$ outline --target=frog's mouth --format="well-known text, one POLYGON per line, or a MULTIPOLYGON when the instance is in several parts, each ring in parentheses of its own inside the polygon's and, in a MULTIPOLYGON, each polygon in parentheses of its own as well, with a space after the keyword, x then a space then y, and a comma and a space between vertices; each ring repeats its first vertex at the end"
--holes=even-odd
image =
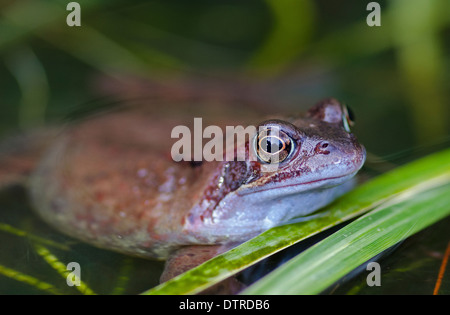
POLYGON ((344 175, 338 176, 329 177, 301 182, 286 184, 270 183, 263 186, 257 187, 251 187, 251 183, 245 191, 238 192, 238 195, 247 195, 255 193, 272 191, 276 190, 276 196, 278 197, 285 194, 292 194, 315 190, 316 189, 323 189, 335 187, 340 185, 348 181, 354 177, 359 170, 359 169, 355 171, 344 175))

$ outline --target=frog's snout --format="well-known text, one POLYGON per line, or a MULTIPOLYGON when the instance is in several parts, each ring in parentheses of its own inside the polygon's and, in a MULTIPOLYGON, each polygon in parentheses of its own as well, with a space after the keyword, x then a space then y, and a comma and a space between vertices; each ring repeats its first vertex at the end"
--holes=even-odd
POLYGON ((366 150, 364 146, 358 142, 355 138, 351 152, 346 152, 347 160, 347 165, 349 165, 350 169, 351 172, 354 173, 358 172, 363 166, 365 162, 366 158, 366 150))
MULTIPOLYGON (((350 135, 350 139, 347 138, 346 140, 342 141, 329 142, 325 149, 319 149, 322 150, 326 150, 329 166, 331 166, 338 172, 342 174, 353 174, 357 172, 361 169, 365 162, 366 158, 366 151, 364 146, 360 144, 354 135, 350 135)), ((322 151, 320 153, 324 154, 322 151)), ((321 147, 323 147, 323 143, 321 147)))
POLYGON ((359 144, 359 152, 356 154, 355 155, 356 163, 354 164, 358 165, 358 170, 361 169, 364 164, 366 159, 366 155, 367 155, 365 147, 363 145, 359 144))

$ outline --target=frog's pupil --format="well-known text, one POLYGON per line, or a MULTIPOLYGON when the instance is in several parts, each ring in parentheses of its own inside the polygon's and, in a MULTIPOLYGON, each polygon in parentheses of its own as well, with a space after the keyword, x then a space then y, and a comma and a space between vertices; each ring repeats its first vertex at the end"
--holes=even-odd
POLYGON ((267 137, 266 137, 264 142, 263 140, 263 150, 269 153, 275 153, 283 149, 284 145, 283 144, 278 138, 274 137, 267 137))

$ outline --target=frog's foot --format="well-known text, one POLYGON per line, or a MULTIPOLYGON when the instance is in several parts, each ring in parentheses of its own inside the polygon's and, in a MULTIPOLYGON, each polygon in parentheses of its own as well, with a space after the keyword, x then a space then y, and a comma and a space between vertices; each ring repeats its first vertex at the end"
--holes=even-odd
MULTIPOLYGON (((223 245, 212 245, 208 246, 204 246, 190 246, 184 247, 172 254, 166 262, 164 271, 160 279, 161 283, 169 280, 174 277, 191 269, 216 256, 231 248, 223 245)), ((235 294, 243 289, 244 285, 235 278, 231 277, 217 284, 211 288, 201 293, 203 294, 235 294)))
POLYGON ((0 141, 0 189, 15 185, 23 185, 31 172, 33 171, 42 154, 54 137, 56 135, 55 130, 38 130, 25 134, 17 135, 0 141))

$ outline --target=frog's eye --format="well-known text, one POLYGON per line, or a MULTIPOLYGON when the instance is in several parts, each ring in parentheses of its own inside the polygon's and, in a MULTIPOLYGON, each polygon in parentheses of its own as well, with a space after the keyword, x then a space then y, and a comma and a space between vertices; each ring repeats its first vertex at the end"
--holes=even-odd
POLYGON ((354 117, 353 113, 350 108, 344 105, 342 105, 342 119, 344 128, 347 132, 351 132, 350 127, 354 126, 354 117))
POLYGON ((284 161, 290 155, 293 150, 294 145, 292 140, 286 133, 282 131, 277 128, 268 128, 263 130, 257 135, 255 143, 255 147, 258 158, 264 162, 272 164, 276 163, 280 163, 284 161))

